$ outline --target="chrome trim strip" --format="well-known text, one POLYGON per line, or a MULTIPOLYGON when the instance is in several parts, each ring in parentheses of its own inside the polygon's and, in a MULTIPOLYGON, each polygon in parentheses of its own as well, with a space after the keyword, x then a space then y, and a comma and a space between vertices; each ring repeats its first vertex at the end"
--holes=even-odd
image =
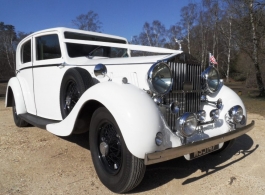
POLYGON ((179 50, 174 50, 170 49, 157 47, 145 46, 128 44, 124 44, 108 42, 104 42, 92 41, 83 40, 69 39, 64 39, 63 42, 68 43, 74 43, 81 44, 94 45, 98 46, 100 43, 100 46, 112 47, 121 48, 132 50, 143 51, 157 53, 174 54, 179 54, 184 52, 179 50))
POLYGON ((155 152, 153 153, 145 154, 145 158, 144 161, 145 165, 148 165, 157 163, 169 160, 197 151, 204 149, 208 147, 213 146, 220 143, 231 140, 244 134, 253 129, 255 123, 254 119, 250 124, 245 126, 221 135, 217 136, 204 140, 199 141, 185 145, 174 148, 169 149, 162 151, 155 152))

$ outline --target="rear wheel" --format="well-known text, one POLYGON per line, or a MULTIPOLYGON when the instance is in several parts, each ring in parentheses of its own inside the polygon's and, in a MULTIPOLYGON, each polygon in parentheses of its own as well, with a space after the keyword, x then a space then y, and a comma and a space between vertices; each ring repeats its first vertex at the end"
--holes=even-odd
POLYGON ((81 68, 72 68, 67 70, 64 76, 61 84, 60 95, 60 104, 62 117, 63 119, 67 117, 68 115, 72 110, 79 99, 86 90, 91 87, 94 83, 90 74, 85 70, 81 68))
POLYGON ((129 191, 136 187, 141 181, 144 175, 145 171, 145 167, 143 159, 140 159, 131 154, 128 150, 125 143, 119 128, 114 118, 106 108, 102 107, 96 110, 93 115, 90 126, 89 135, 90 147, 92 159, 97 173, 99 178, 104 185, 112 191, 118 193, 124 193, 129 191))

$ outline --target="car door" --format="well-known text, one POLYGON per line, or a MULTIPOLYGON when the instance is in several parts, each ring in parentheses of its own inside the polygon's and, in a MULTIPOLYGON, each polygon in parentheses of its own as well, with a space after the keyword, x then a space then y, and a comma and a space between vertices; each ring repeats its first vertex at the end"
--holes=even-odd
POLYGON ((64 61, 62 56, 61 47, 59 39, 59 34, 56 30, 51 32, 43 33, 35 35, 33 38, 34 49, 33 64, 34 86, 37 115, 38 116, 49 119, 58 120, 62 119, 60 108, 59 96, 60 94, 60 87, 63 75, 64 75, 65 69, 60 66, 64 61))
POLYGON ((36 115, 36 111, 34 95, 33 76, 32 55, 33 52, 32 47, 32 36, 30 36, 22 41, 18 46, 17 52, 16 55, 16 70, 17 74, 16 76, 19 80, 22 91, 23 94, 26 107, 28 113, 35 115, 36 115))

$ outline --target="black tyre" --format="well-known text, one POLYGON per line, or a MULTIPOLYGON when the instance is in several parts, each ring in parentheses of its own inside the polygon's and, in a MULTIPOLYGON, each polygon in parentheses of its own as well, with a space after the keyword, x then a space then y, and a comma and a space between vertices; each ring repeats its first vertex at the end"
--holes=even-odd
POLYGON ((97 173, 99 178, 104 185, 112 191, 118 193, 124 193, 129 191, 136 187, 141 181, 144 175, 145 171, 145 167, 143 159, 140 159, 132 155, 128 150, 124 141, 123 137, 117 124, 115 120, 108 110, 104 107, 100 107, 93 114, 90 126, 89 134, 89 138, 91 154, 95 169, 97 173))
POLYGON ((70 113, 81 96, 86 90, 94 84, 94 83, 91 76, 86 70, 79 68, 72 68, 67 70, 62 80, 60 91, 60 103, 62 118, 66 118, 69 113, 70 113))
POLYGON ((27 127, 28 125, 28 123, 19 117, 17 114, 15 101, 13 99, 13 108, 12 106, 13 115, 14 123, 15 123, 17 127, 27 127))

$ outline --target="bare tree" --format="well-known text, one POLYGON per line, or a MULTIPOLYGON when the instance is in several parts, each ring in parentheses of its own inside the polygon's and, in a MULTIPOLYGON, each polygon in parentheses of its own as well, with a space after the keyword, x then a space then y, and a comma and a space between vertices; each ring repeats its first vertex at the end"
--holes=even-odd
POLYGON ((226 77, 226 81, 229 82, 230 67, 231 59, 232 40, 232 18, 229 14, 225 14, 228 15, 227 17, 223 18, 222 23, 220 23, 220 26, 219 26, 222 37, 221 41, 224 46, 224 50, 223 52, 227 57, 227 61, 225 62, 226 66, 226 71, 223 66, 222 68, 226 77))
POLYGON ((219 33, 217 26, 218 28, 218 23, 221 15, 221 11, 219 6, 219 2, 221 1, 215 0, 203 0, 203 4, 206 9, 205 13, 206 13, 208 17, 208 21, 207 22, 209 25, 209 30, 211 31, 212 37, 212 41, 211 39, 212 44, 211 53, 214 55, 218 56, 217 50, 218 50, 217 46, 218 42, 218 31, 219 33))
POLYGON ((145 23, 143 27, 143 32, 139 35, 141 42, 142 40, 143 45, 146 45, 159 47, 163 47, 166 39, 165 40, 165 35, 166 31, 165 27, 160 21, 156 20, 155 20, 150 24, 147 22, 145 23))
POLYGON ((16 36, 17 34, 16 38, 16 42, 17 44, 23 39, 29 35, 33 33, 33 32, 26 33, 26 32, 17 31, 16 36))
POLYGON ((205 69, 208 56, 209 49, 208 48, 208 40, 209 28, 208 17, 207 13, 202 10, 204 9, 202 9, 199 14, 198 20, 199 28, 200 26, 199 33, 200 33, 199 37, 201 48, 200 55, 201 53, 201 59, 202 69, 205 69))
POLYGON ((265 92, 260 65, 259 57, 263 49, 261 47, 265 32, 265 24, 261 22, 264 21, 265 13, 264 8, 265 4, 265 0, 256 1, 258 0, 226 0, 229 6, 230 11, 233 15, 234 20, 233 20, 236 25, 235 32, 236 30, 236 35, 235 39, 237 43, 241 50, 242 50, 249 56, 253 63, 253 67, 255 70, 256 81, 259 91, 259 96, 265 96, 265 92))
POLYGON ((143 30, 138 36, 134 36, 134 44, 137 43, 137 44, 150 46, 163 47, 166 42, 166 31, 165 27, 160 21, 156 20, 154 20, 151 24, 147 22, 143 25, 143 30))
POLYGON ((1 74, 2 78, 4 77, 8 77, 11 75, 9 74, 14 74, 15 70, 15 55, 14 42, 16 38, 15 27, 11 25, 4 24, 3 22, 0 22, 0 54, 1 66, 0 68, 2 73, 1 74))
POLYGON ((102 23, 100 22, 98 14, 92 11, 90 11, 86 14, 82 14, 78 16, 77 16, 75 20, 72 20, 72 23, 79 29, 84 30, 97 32, 101 32, 102 26, 101 28, 102 23))
POLYGON ((179 49, 179 45, 177 44, 176 39, 182 39, 183 36, 181 30, 182 32, 182 29, 180 25, 176 24, 177 25, 172 25, 166 32, 166 36, 168 40, 166 44, 165 43, 165 47, 172 49, 179 49))
POLYGON ((197 17, 197 9, 196 11, 197 5, 193 3, 191 3, 187 5, 189 6, 184 6, 181 10, 181 23, 185 34, 186 34, 185 38, 187 41, 187 43, 188 53, 191 54, 191 40, 190 33, 191 35, 191 30, 195 22, 195 20, 197 17))
MULTIPOLYGON (((254 63, 255 71, 256 69, 256 74, 257 84, 260 92, 259 96, 264 96, 265 94, 264 84, 263 83, 260 68, 258 51, 259 44, 257 34, 257 26, 259 21, 258 20, 257 16, 255 17, 254 15, 256 11, 255 10, 254 3, 256 3, 257 6, 261 4, 258 3, 260 2, 254 2, 254 0, 248 0, 249 17, 250 19, 251 26, 251 30, 253 46, 253 50, 252 57, 254 63)), ((264 8, 264 5, 263 6, 264 8)))

